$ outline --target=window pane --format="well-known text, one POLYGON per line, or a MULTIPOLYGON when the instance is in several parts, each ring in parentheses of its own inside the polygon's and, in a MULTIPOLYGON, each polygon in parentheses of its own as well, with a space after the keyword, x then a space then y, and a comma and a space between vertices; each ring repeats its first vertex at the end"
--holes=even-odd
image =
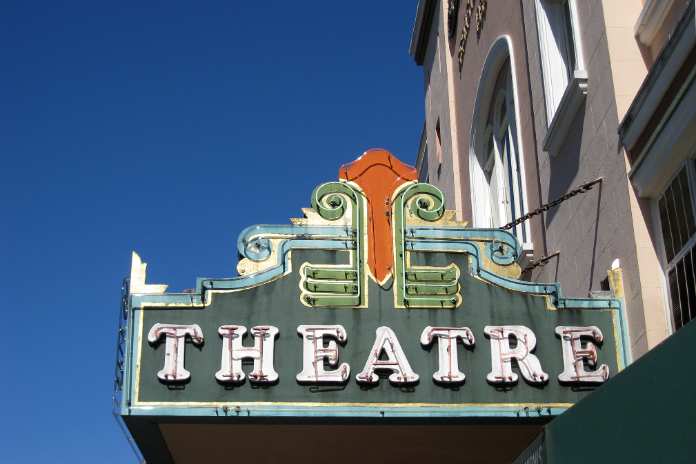
POLYGON ((674 256, 674 247, 672 237, 670 224, 668 211, 666 205, 666 200, 664 196, 660 200, 658 205, 659 209, 663 238, 665 249, 666 258, 667 262, 670 262, 674 256))
POLYGON ((680 304, 676 269, 671 270, 668 276, 670 291, 672 311, 675 331, 676 330, 680 329, 682 325, 680 304))
POLYGON ((671 183, 658 203, 667 262, 669 263, 679 254, 696 232, 692 198, 689 188, 686 168, 685 167, 671 183))
POLYGON ((673 192, 673 184, 670 185, 665 194, 670 222, 670 226, 672 237, 675 256, 680 250, 684 242, 683 236, 681 236, 683 216, 677 208, 673 192))
POLYGON ((667 261, 667 273, 671 303, 672 314, 675 330, 679 329, 685 324, 696 318, 696 247, 693 240, 696 231, 692 195, 686 166, 679 173, 666 190, 663 196, 659 199, 658 204, 667 261))
POLYGON ((696 228, 694 224, 693 209, 692 198, 689 189, 686 169, 683 169, 678 177, 678 187, 679 195, 685 222, 685 230, 686 236, 690 238, 696 231, 696 228))
POLYGON ((679 175, 673 182, 670 188, 670 193, 673 203, 674 216, 676 219, 674 222, 678 230, 677 233, 679 240, 675 245, 675 252, 677 253, 682 249, 689 237, 684 211, 684 207, 681 196, 681 190, 679 186, 679 175))
POLYGON ((694 249, 692 248, 686 256, 685 254, 684 261, 685 280, 684 284, 687 290, 689 305, 688 315, 685 311, 684 317, 689 321, 696 318, 696 277, 694 273, 693 260, 694 249))
POLYGON ((677 274, 678 284, 680 299, 680 305, 682 325, 686 324, 689 320, 689 301, 688 296, 686 275, 685 268, 685 262, 683 259, 678 262, 677 267, 677 274))
POLYGON ((566 64, 569 80, 573 78, 574 71, 576 66, 574 40, 571 14, 569 2, 565 0, 563 8, 565 26, 566 44, 566 64))

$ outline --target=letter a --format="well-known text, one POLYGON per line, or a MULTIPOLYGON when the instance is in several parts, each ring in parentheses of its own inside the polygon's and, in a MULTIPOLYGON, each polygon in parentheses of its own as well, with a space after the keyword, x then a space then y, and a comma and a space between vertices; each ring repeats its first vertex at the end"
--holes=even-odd
POLYGON ((393 372, 389 376, 390 383, 399 384, 416 383, 420 377, 411 368, 394 332, 388 327, 383 326, 376 329, 376 339, 363 369, 356 377, 357 382, 368 384, 377 384, 379 381, 379 377, 374 370, 389 370, 393 372), (387 359, 383 360, 379 359, 382 352, 386 355, 387 359))

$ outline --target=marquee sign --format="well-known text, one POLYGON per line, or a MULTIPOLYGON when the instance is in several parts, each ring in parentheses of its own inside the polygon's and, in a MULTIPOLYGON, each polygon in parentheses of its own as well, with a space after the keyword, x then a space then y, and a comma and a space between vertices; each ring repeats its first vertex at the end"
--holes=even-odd
POLYGON ((415 170, 383 150, 370 150, 354 162, 339 168, 339 180, 316 187, 303 217, 287 225, 262 225, 245 228, 238 241, 238 278, 199 278, 193 292, 168 293, 165 286, 145 283, 145 265, 134 253, 126 311, 123 394, 119 407, 121 415, 178 416, 462 417, 552 415, 560 413, 623 368, 627 362, 619 273, 610 273, 616 298, 565 299, 558 284, 520 281, 520 247, 514 236, 504 230, 468 228, 445 209, 442 193, 433 185, 417 182, 415 170))

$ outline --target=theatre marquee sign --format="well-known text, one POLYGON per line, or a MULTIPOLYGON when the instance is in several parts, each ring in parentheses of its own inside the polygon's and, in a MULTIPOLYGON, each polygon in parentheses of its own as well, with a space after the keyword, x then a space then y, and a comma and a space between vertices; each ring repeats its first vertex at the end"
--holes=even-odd
MULTIPOLYGON (((126 306, 127 322, 124 326, 123 393, 119 407, 121 415, 248 416, 463 417, 553 415, 566 409, 623 368, 627 361, 621 299, 564 299, 558 285, 520 281, 519 246, 514 236, 503 230, 466 228, 446 209, 439 189, 416 181, 415 171, 384 150, 372 150, 339 170, 339 181, 322 184, 312 193, 312 207, 304 210, 305 216, 286 226, 252 226, 243 231, 238 242, 239 278, 200 278, 194 291, 167 294, 165 285, 145 284, 145 264, 134 254, 126 306)), ((610 273, 611 281, 620 284, 620 275, 610 273)))

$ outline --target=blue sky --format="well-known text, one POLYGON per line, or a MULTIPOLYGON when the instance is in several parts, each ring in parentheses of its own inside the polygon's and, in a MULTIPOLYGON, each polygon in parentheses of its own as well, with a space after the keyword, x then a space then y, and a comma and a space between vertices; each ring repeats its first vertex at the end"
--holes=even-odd
POLYGON ((121 279, 129 272, 131 250, 137 250, 148 264, 149 282, 170 284, 172 291, 193 287, 197 276, 231 276, 236 266, 235 238, 244 227, 255 223, 285 223, 307 205, 314 185, 337 178, 338 167, 372 147, 385 147, 406 162, 414 163, 423 120, 423 76, 407 53, 416 0, 334 2, 316 1, 212 2, 3 2, 0 12, 0 173, 0 246, 3 320, 1 392, 4 403, 0 432, 4 462, 134 463, 135 459, 111 414, 115 332, 121 279))

